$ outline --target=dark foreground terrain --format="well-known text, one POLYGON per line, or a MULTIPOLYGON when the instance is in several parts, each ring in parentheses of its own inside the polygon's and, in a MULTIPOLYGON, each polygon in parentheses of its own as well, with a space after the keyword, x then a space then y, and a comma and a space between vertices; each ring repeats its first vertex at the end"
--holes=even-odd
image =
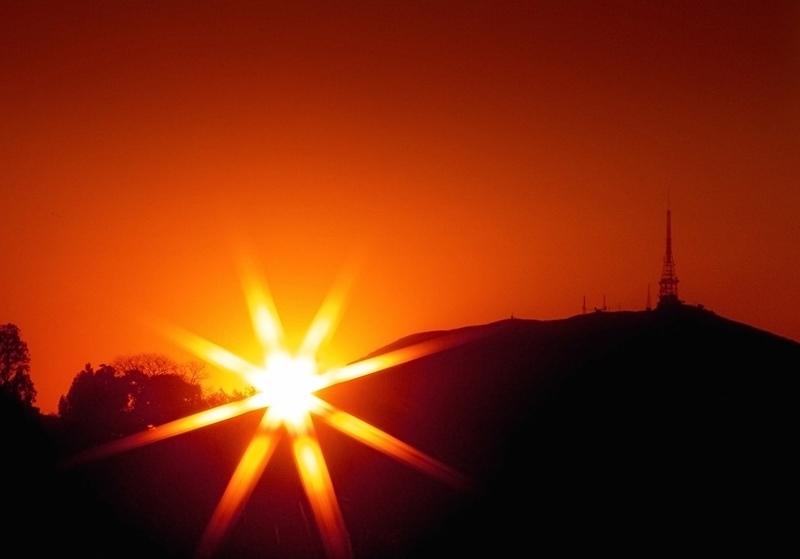
MULTIPOLYGON (((415 334, 377 351, 376 355, 424 341, 440 341, 444 350, 321 392, 321 397, 391 434, 475 480, 477 491, 456 487, 367 448, 320 422, 315 423, 357 558, 466 557, 566 557, 604 555, 636 557, 702 555, 788 556, 799 552, 795 522, 798 431, 800 344, 690 306, 653 311, 596 313, 551 321, 512 319, 452 331, 415 334)), ((253 413, 199 431, 74 468, 61 468, 59 447, 40 420, 4 407, 2 419, 3 557, 29 557, 54 548, 65 557, 189 557, 260 417, 253 413)), ((220 557, 324 558, 310 511, 285 446, 279 449, 219 552, 220 557)))

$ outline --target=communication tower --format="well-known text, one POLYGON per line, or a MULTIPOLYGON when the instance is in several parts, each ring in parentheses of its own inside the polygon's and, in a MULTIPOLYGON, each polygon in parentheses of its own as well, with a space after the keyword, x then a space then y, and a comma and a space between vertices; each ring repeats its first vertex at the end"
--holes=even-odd
POLYGON ((679 280, 676 274, 672 251, 671 228, 671 212, 668 207, 667 214, 666 239, 666 250, 663 263, 661 278, 659 282, 659 295, 658 308, 680 304, 681 302, 678 297, 678 286, 679 280))

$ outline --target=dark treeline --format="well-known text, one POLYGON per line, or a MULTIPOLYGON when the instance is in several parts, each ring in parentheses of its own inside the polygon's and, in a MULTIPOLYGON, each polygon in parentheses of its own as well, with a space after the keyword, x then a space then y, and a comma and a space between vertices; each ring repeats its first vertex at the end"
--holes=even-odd
POLYGON ((12 414, 39 424, 62 451, 69 452, 104 443, 229 402, 241 399, 253 393, 252 389, 228 393, 222 389, 204 390, 200 382, 206 378, 203 364, 197 362, 179 363, 166 356, 155 353, 141 353, 119 357, 109 364, 102 364, 95 368, 89 363, 76 374, 67 393, 60 398, 57 414, 41 415, 35 405, 36 390, 30 376, 30 354, 18 327, 12 324, 0 325, 0 394, 5 415, 12 414))
POLYGON ((67 394, 60 398, 57 419, 57 438, 71 449, 81 448, 106 442, 166 423, 244 396, 240 391, 229 395, 221 390, 205 395, 199 382, 186 375, 177 364, 161 357, 160 361, 169 366, 148 371, 140 367, 125 367, 119 363, 99 366, 96 370, 89 364, 75 376, 67 394))

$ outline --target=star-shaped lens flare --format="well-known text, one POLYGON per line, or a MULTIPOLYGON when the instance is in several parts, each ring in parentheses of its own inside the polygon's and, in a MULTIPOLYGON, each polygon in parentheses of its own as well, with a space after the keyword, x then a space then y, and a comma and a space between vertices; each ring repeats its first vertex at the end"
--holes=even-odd
POLYGON ((320 348, 330 337, 340 313, 344 292, 341 281, 338 289, 332 289, 313 321, 299 349, 294 353, 287 348, 281 323, 272 299, 263 283, 250 268, 243 273, 244 287, 255 332, 264 350, 264 363, 255 365, 213 343, 176 326, 161 324, 161 328, 170 338, 210 363, 239 374, 256 389, 255 395, 164 424, 86 451, 75 456, 68 462, 73 463, 100 458, 139 447, 217 423, 259 409, 265 410, 260 424, 243 454, 196 548, 196 557, 212 557, 248 499, 266 467, 281 437, 288 436, 295 464, 317 525, 326 556, 332 559, 344 559, 352 556, 349 537, 322 450, 316 435, 312 415, 362 443, 445 481, 467 490, 475 489, 471 481, 453 469, 370 424, 334 406, 315 395, 317 391, 333 385, 357 379, 441 350, 464 341, 460 336, 444 336, 337 368, 321 371, 315 358, 320 348))

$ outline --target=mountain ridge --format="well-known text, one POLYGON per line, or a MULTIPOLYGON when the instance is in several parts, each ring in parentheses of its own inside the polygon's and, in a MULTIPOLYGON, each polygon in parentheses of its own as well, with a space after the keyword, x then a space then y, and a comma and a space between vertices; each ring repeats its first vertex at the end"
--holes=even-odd
POLYGON ((573 323, 578 321, 607 320, 611 321, 621 317, 636 315, 669 316, 669 315, 693 313, 697 316, 715 317, 726 323, 750 330, 756 333, 782 339, 795 344, 800 344, 800 341, 720 315, 706 308, 702 305, 680 305, 673 308, 644 310, 596 311, 573 315, 561 318, 549 319, 536 319, 521 317, 514 317, 499 319, 485 323, 475 324, 447 329, 439 329, 418 332, 403 336, 372 351, 356 361, 360 361, 396 350, 405 347, 458 332, 484 328, 491 328, 516 322, 543 324, 573 323))

